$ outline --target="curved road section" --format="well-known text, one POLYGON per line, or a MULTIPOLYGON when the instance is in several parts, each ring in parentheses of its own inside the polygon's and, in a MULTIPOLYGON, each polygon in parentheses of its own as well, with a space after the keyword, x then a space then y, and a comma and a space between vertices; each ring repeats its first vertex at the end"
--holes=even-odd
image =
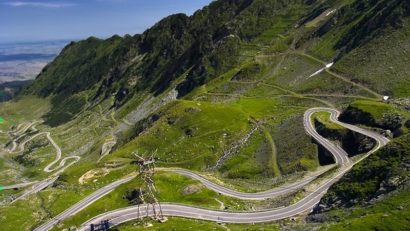
POLYGON ((36 228, 35 231, 45 230, 49 230, 55 225, 66 218, 80 211, 97 200, 106 195, 112 191, 117 187, 121 185, 130 181, 136 177, 137 176, 133 175, 128 177, 121 179, 103 187, 71 207, 50 220, 46 223, 36 228))
POLYGON ((55 160, 46 166, 42 171, 49 173, 55 172, 49 177, 39 182, 32 182, 2 187, 5 189, 18 188, 27 186, 31 184, 35 184, 32 187, 23 192, 23 194, 13 200, 11 203, 13 203, 30 195, 38 192, 42 190, 55 182, 60 174, 66 169, 80 160, 80 156, 71 156, 61 159, 62 155, 62 150, 52 138, 50 132, 44 132, 38 133, 25 140, 19 144, 17 144, 17 140, 20 140, 30 128, 34 131, 38 131, 35 127, 36 123, 40 123, 43 121, 35 121, 31 123, 23 123, 17 126, 16 130, 10 132, 14 136, 19 136, 12 141, 12 147, 9 151, 9 153, 14 153, 23 152, 27 143, 36 138, 44 134, 56 151, 56 155, 55 160), (73 160, 69 163, 67 163, 68 160, 73 160), (18 152, 15 150, 19 148, 18 152), (54 165, 56 165, 53 169, 54 165), (58 161, 59 163, 57 166, 58 161))
MULTIPOLYGON (((344 174, 350 170, 354 163, 348 157, 345 151, 336 145, 319 135, 314 128, 311 117, 316 112, 320 112, 325 111, 331 114, 331 120, 345 127, 375 139, 379 144, 358 161, 356 163, 361 161, 369 155, 385 145, 389 140, 377 133, 365 130, 352 125, 342 123, 337 120, 339 113, 337 110, 329 108, 313 108, 306 111, 303 120, 306 132, 333 154, 337 164, 341 166, 337 174, 323 182, 313 191, 305 197, 294 204, 289 206, 270 210, 254 212, 232 212, 204 209, 174 204, 164 203, 161 207, 164 216, 174 216, 205 220, 229 223, 258 223, 278 220, 291 217, 312 210, 319 202, 330 186, 339 180, 344 174)), ((84 223, 79 230, 89 230, 90 224, 98 224, 104 220, 108 220, 111 226, 117 225, 131 220, 148 216, 153 216, 152 210, 147 210, 147 205, 139 205, 116 210, 99 215, 84 223)), ((94 193, 93 194, 36 229, 38 231, 49 230, 60 221, 72 215, 101 197, 101 195, 94 193)), ((215 186, 223 187, 213 183, 211 185, 206 179, 188 171, 178 170, 179 173, 201 181, 208 187, 217 191, 224 191, 226 195, 231 195, 235 196, 238 192, 227 189, 215 188, 215 186)), ((118 186, 115 182, 110 185, 104 187, 105 190, 111 191, 118 186)), ((241 193, 240 197, 246 197, 242 199, 248 199, 253 198, 248 194, 241 193)))
POLYGON ((330 152, 333 156, 336 163, 336 164, 341 165, 346 165, 351 163, 351 161, 348 157, 348 155, 345 150, 344 150, 339 146, 324 138, 316 131, 314 125, 313 126, 312 116, 314 113, 319 112, 326 111, 331 113, 331 119, 334 123, 332 114, 333 115, 335 114, 337 119, 338 115, 334 113, 338 112, 338 111, 325 108, 314 108, 307 110, 304 114, 303 121, 304 127, 306 132, 311 136, 320 144, 330 152))
MULTIPOLYGON (((313 108, 306 111, 304 115, 304 123, 305 131, 330 152, 338 165, 346 166, 353 163, 348 157, 348 154, 339 146, 322 137, 315 129, 311 118, 314 113, 319 112, 329 112, 331 121, 349 129, 370 137, 376 140, 378 144, 377 149, 387 144, 389 140, 385 137, 377 133, 370 131, 348 124, 343 123, 337 120, 340 114, 337 110, 329 108, 313 108)), ((180 174, 199 181, 208 188, 214 191, 230 197, 247 200, 262 200, 282 195, 296 191, 308 184, 324 172, 318 172, 311 176, 294 183, 281 186, 267 191, 254 193, 249 193, 239 192, 214 183, 199 175, 188 170, 180 169, 167 169, 166 171, 180 174)))
POLYGON ((277 187, 266 191, 253 193, 249 193, 237 191, 225 187, 210 181, 202 176, 188 170, 180 169, 166 169, 167 172, 173 172, 199 181, 206 187, 216 192, 227 196, 236 198, 244 200, 263 200, 294 192, 302 188, 308 184, 326 171, 317 172, 312 175, 294 183, 289 184, 281 185, 277 187))

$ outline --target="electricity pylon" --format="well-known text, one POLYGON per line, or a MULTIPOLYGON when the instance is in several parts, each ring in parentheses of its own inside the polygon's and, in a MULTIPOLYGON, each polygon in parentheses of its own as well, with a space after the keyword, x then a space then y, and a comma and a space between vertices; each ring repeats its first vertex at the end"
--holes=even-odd
MULTIPOLYGON (((149 157, 143 157, 137 153, 133 152, 134 155, 137 159, 137 164, 139 167, 139 173, 142 179, 147 187, 147 194, 145 198, 142 191, 140 187, 140 197, 142 202, 146 204, 146 215, 149 216, 149 210, 151 205, 154 217, 154 218, 162 222, 166 221, 166 219, 163 215, 161 206, 158 200, 155 195, 157 191, 153 177, 155 173, 155 157, 156 151, 149 157), (157 212, 156 206, 160 209, 157 212)), ((140 218, 139 206, 138 208, 138 217, 140 218)))

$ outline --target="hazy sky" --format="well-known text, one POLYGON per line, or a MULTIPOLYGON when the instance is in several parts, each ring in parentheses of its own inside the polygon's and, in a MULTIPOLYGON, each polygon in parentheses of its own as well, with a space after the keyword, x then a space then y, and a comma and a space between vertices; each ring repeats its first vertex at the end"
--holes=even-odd
POLYGON ((106 37, 116 34, 120 35, 141 33, 146 29, 165 16, 175 13, 185 13, 189 15, 213 1, 211 0, 0 0, 0 41, 27 41, 61 39, 78 39, 85 38, 89 36, 106 37))

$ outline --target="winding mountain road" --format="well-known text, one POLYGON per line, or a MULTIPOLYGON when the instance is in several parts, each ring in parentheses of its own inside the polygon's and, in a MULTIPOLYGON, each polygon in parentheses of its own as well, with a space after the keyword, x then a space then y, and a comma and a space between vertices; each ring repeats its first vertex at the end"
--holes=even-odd
POLYGON ((326 108, 327 110, 324 110, 325 108, 314 108, 307 110, 304 115, 303 121, 304 127, 306 132, 311 136, 320 144, 328 150, 333 156, 336 163, 337 164, 342 165, 346 165, 351 163, 351 161, 348 157, 348 155, 345 150, 344 150, 339 146, 326 139, 325 139, 315 130, 312 119, 312 115, 317 112, 321 112, 324 111, 329 112, 331 113, 331 121, 335 122, 334 117, 332 115, 336 115, 336 119, 338 116, 338 111, 337 110, 333 110, 329 108, 326 108))
POLYGON ((20 145, 17 144, 17 140, 18 140, 25 136, 24 132, 25 134, 31 127, 33 131, 37 131, 37 129, 35 127, 36 124, 42 122, 40 121, 33 121, 35 122, 27 123, 28 122, 20 124, 13 130, 8 132, 9 135, 16 138, 11 141, 12 145, 12 147, 7 151, 10 153, 16 153, 24 151, 24 146, 29 140, 24 142, 24 144, 20 144, 20 145), (20 147, 20 151, 16 151, 17 146, 18 147, 20 147), (23 126, 26 124, 27 124, 25 127, 23 126))
POLYGON ((30 182, 16 185, 4 186, 3 189, 7 189, 20 188, 33 184, 32 186, 23 192, 23 194, 14 199, 11 203, 13 203, 30 195, 38 192, 52 184, 57 180, 59 174, 60 174, 67 168, 79 161, 81 157, 77 156, 71 156, 61 159, 62 155, 62 150, 52 138, 50 132, 43 132, 32 135, 30 138, 25 140, 19 144, 16 142, 25 135, 25 134, 30 128, 34 131, 38 131, 34 126, 42 121, 35 121, 30 123, 23 123, 17 126, 16 130, 9 133, 15 136, 19 136, 12 140, 12 148, 7 152, 12 153, 16 153, 23 152, 27 143, 36 138, 40 136, 45 135, 48 140, 56 151, 56 155, 55 160, 48 164, 43 170, 45 172, 50 173, 54 172, 50 177, 38 182, 30 182), (67 164, 67 160, 74 160, 67 164), (60 163, 53 168, 58 162, 60 163), (15 150, 19 147, 18 151, 15 150))
POLYGON ((327 171, 325 170, 317 172, 310 176, 296 182, 289 184, 281 185, 275 188, 266 191, 253 193, 248 193, 244 192, 236 191, 232 189, 224 187, 209 180, 200 175, 185 169, 166 169, 167 172, 172 172, 200 181, 205 187, 219 193, 227 196, 245 200, 263 200, 286 194, 297 191, 305 186, 322 174, 327 171))
POLYGON ((44 224, 36 228, 35 231, 44 230, 49 230, 55 225, 59 223, 59 222, 76 213, 87 207, 87 206, 91 204, 95 201, 106 195, 112 191, 119 186, 130 181, 136 177, 136 175, 132 175, 125 178, 116 181, 108 185, 107 185, 88 196, 68 209, 64 211, 44 224))
MULTIPOLYGON (((355 163, 358 163, 374 152, 386 144, 389 140, 383 136, 371 131, 366 130, 358 127, 340 122, 337 119, 340 113, 337 110, 329 108, 312 108, 305 112, 303 121, 306 132, 333 154, 336 162, 340 167, 339 171, 335 175, 321 183, 317 188, 305 197, 297 202, 289 206, 270 210, 253 212, 235 212, 219 211, 167 203, 162 203, 161 208, 164 216, 175 216, 220 222, 233 223, 255 223, 272 221, 292 217, 305 212, 310 211, 317 205, 330 186, 336 182, 347 172, 351 169, 354 164, 348 157, 346 152, 336 145, 319 135, 314 128, 312 121, 312 115, 316 112, 320 112, 325 111, 330 113, 330 119, 334 122, 339 124, 347 128, 363 134, 376 140, 378 145, 355 163)), ((89 230, 90 224, 98 224, 104 220, 108 220, 111 226, 114 226, 135 219, 154 215, 152 210, 147 209, 147 205, 139 205, 116 210, 101 214, 82 224, 79 230, 89 230)), ((48 222, 35 229, 35 231, 42 231, 50 229, 59 222, 77 212, 101 197, 101 192, 107 193, 113 190, 119 185, 123 183, 123 179, 104 187, 76 204, 48 222)), ((223 194, 239 198, 252 200, 258 197, 262 198, 272 193, 273 196, 282 189, 268 191, 254 194, 237 192, 211 182, 200 176, 190 171, 177 169, 171 171, 199 180, 207 187, 223 194)), ((311 182, 300 181, 299 184, 293 186, 300 188, 311 182)), ((295 190, 290 187, 289 192, 295 190)))
MULTIPOLYGON (((329 108, 313 108, 306 111, 304 115, 304 125, 306 132, 324 147, 333 154, 334 159, 337 164, 346 166, 352 164, 352 161, 348 158, 348 154, 339 146, 322 137, 315 129, 311 118, 314 113, 319 112, 329 112, 331 121, 349 129, 370 137, 376 140, 378 145, 376 148, 378 149, 382 146, 386 145, 389 141, 387 138, 377 133, 360 128, 356 126, 340 122, 338 118, 340 114, 337 110, 329 108)), ((276 196, 287 194, 298 190, 308 184, 319 176, 325 172, 323 171, 315 173, 311 176, 291 184, 286 184, 273 189, 262 192, 250 193, 239 192, 225 187, 212 182, 200 175, 185 169, 166 169, 167 172, 174 172, 186 176, 199 181, 208 188, 224 195, 245 200, 262 200, 275 197, 276 196)))
POLYGON ((40 136, 45 135, 48 140, 56 150, 56 156, 54 161, 53 161, 44 168, 43 171, 49 173, 53 172, 64 167, 66 168, 74 163, 79 161, 80 157, 79 156, 75 156, 65 157, 65 158, 61 160, 62 154, 62 150, 52 138, 50 132, 44 132, 38 133, 25 140, 19 144, 17 145, 16 141, 23 137, 25 132, 32 127, 33 130, 36 131, 35 124, 42 122, 40 121, 35 121, 31 123, 24 127, 24 123, 19 125, 16 130, 18 131, 12 132, 15 135, 19 135, 19 137, 15 138, 12 142, 13 146, 9 151, 9 153, 16 153, 23 152, 25 148, 25 145, 32 140, 40 136), (66 167, 65 165, 68 159, 74 159, 74 161, 68 165, 66 167), (51 168, 59 162, 60 161, 59 165, 53 168, 51 168), (17 152, 16 150, 17 146, 19 149, 17 152))

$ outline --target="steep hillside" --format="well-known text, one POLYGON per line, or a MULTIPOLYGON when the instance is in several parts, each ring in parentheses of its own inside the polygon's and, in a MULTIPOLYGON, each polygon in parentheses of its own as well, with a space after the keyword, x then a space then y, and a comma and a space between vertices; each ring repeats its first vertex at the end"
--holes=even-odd
MULTIPOLYGON (((159 94, 169 88, 172 81, 185 74, 176 87, 180 98, 198 86, 202 85, 233 67, 242 59, 240 54, 243 42, 256 41, 260 44, 274 44, 274 48, 280 52, 287 47, 307 50, 309 54, 325 60, 338 60, 333 70, 350 80, 365 85, 381 94, 400 96, 409 95, 403 85, 408 83, 407 78, 410 72, 407 68, 408 44, 409 7, 407 1, 370 1, 349 3, 342 1, 310 2, 294 1, 285 3, 280 1, 218 1, 188 17, 182 14, 173 15, 162 20, 141 35, 121 37, 115 36, 105 41, 93 38, 68 45, 54 62, 48 65, 37 78, 37 81, 24 92, 44 96, 54 95, 53 105, 69 106, 74 99, 80 108, 91 106, 114 95, 113 107, 121 106, 134 95, 144 91, 159 94), (386 75, 391 77, 387 87, 382 81, 386 75), (380 70, 372 72, 377 63, 384 63, 380 70), (275 35, 287 32, 287 36, 275 38, 275 35), (383 51, 392 42, 398 45, 383 51), (292 24, 299 27, 292 30, 292 24)), ((72 118, 79 111, 74 111, 59 123, 52 118, 50 124, 58 125, 72 118)), ((60 116, 57 109, 52 111, 50 117, 55 113, 60 116)), ((308 83, 298 83, 306 88, 308 83)), ((281 85, 291 81, 287 78, 281 85)))
POLYGON ((407 217, 410 211, 409 204, 410 168, 409 133, 401 137, 353 168, 342 180, 333 186, 322 200, 314 214, 309 217, 309 222, 317 222, 326 223, 328 228, 333 230, 350 230, 354 229, 369 230, 379 229, 396 230, 405 230, 409 224, 407 217))
POLYGON ((143 91, 159 94, 168 88, 171 82, 186 72, 186 79, 176 87, 181 97, 196 87, 205 83, 233 67, 238 60, 241 40, 251 40, 273 25, 283 22, 268 19, 273 15, 286 15, 296 14, 290 10, 301 8, 305 5, 300 1, 285 4, 275 1, 264 2, 262 10, 262 3, 257 1, 242 0, 240 1, 218 1, 188 17, 182 14, 172 15, 162 20, 141 35, 129 36, 122 38, 115 36, 104 41, 92 37, 84 41, 72 43, 65 48, 56 60, 47 66, 37 78, 36 82, 26 90, 26 94, 36 94, 42 96, 54 95, 54 105, 61 104, 70 104, 70 100, 75 94, 77 99, 85 97, 90 104, 94 105, 97 99, 105 99, 111 95, 115 95, 114 107, 121 105, 136 93, 143 91))
POLYGON ((398 97, 408 97, 410 93, 407 87, 410 71, 408 63, 410 50, 409 44, 410 2, 405 0, 367 0, 363 1, 326 1, 319 10, 309 17, 317 16, 313 23, 306 24, 304 31, 308 31, 298 45, 307 50, 308 53, 326 60, 337 60, 336 64, 332 69, 353 81, 367 86, 381 94, 398 97))
MULTIPOLYGON (((82 41, 70 43, 15 100, 0 105, 0 142, 0 163, 3 173, 0 177, 2 184, 9 185, 47 179, 50 162, 55 164, 58 179, 50 186, 10 205, 9 201, 22 193, 25 189, 9 190, 0 195, 0 228, 7 230, 18 225, 25 230, 33 229, 97 190, 117 180, 134 174, 141 161, 137 156, 153 156, 159 171, 154 178, 158 190, 154 193, 160 201, 231 211, 253 211, 288 206, 316 189, 318 182, 331 176, 336 170, 333 158, 305 132, 304 112, 313 107, 331 107, 342 111, 341 120, 384 134, 392 139, 391 143, 358 165, 329 190, 315 213, 307 218, 312 223, 304 224, 304 215, 280 222, 282 228, 337 228, 344 225, 340 220, 346 219, 360 226, 381 216, 379 211, 389 205, 407 201, 408 159, 410 77, 409 72, 409 2, 405 0, 218 0, 191 15, 177 14, 165 18, 140 35, 114 36, 105 40, 92 37, 82 41), (230 189, 245 192, 257 192, 283 186, 302 179, 320 177, 295 192, 261 201, 240 200, 217 193, 197 181, 166 171, 172 168, 182 168, 199 173, 208 179, 230 189), (365 205, 374 215, 367 216, 359 207, 365 205), (354 214, 366 216, 366 223, 359 223, 354 214), (390 95, 389 100, 383 100, 382 95, 390 95)), ((149 195, 145 180, 139 177, 125 184, 83 210, 59 223, 57 229, 78 226, 92 217, 106 211, 138 203, 140 194, 149 195)), ((319 133, 345 148, 354 162, 375 145, 373 141, 331 121, 328 113, 317 113, 312 121, 319 133)), ((225 228, 217 224, 187 222, 172 217, 168 223, 155 223, 153 229, 225 228)), ((408 207, 394 209, 400 220, 408 214, 408 207)), ((228 225, 235 230, 248 229, 248 225, 228 225)), ((142 228, 145 222, 123 226, 142 228)), ((277 223, 268 226, 276 229, 277 223)))

